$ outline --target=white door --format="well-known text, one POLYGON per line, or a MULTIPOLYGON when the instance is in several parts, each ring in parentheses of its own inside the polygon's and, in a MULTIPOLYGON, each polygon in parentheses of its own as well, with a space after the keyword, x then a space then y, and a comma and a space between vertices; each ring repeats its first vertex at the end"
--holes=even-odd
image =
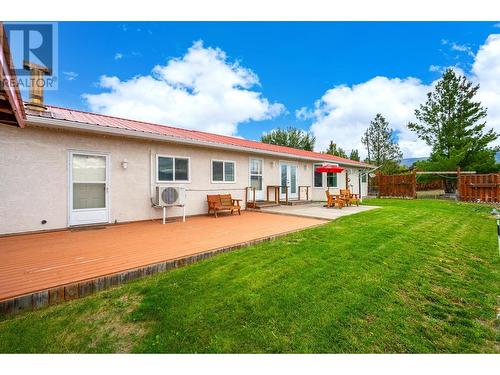
POLYGON ((69 226, 76 225, 104 223, 109 222, 109 203, 108 192, 109 170, 109 159, 108 155, 93 153, 71 151, 69 154, 69 226))
MULTIPOLYGON (((263 160, 256 158, 250 158, 249 173, 250 178, 249 185, 250 187, 255 188, 256 197, 254 198, 257 200, 264 200, 263 172, 263 160)), ((248 199, 253 200, 253 190, 249 195, 248 199)))
POLYGON ((280 162, 280 183, 281 187, 280 192, 280 199, 285 201, 286 195, 286 190, 288 187, 288 199, 298 199, 297 174, 297 167, 295 164, 280 162))

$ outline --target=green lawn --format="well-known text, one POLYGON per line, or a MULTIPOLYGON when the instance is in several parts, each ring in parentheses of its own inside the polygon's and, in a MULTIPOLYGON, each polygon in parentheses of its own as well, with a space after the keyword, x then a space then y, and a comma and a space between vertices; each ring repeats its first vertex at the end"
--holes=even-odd
POLYGON ((299 352, 330 352, 334 353, 373 352, 500 352, 500 321, 495 319, 500 293, 500 259, 498 255, 495 221, 489 215, 491 207, 434 200, 370 200, 383 208, 343 218, 325 225, 293 234, 275 241, 221 255, 193 265, 130 283, 94 296, 0 321, 0 352, 299 352))

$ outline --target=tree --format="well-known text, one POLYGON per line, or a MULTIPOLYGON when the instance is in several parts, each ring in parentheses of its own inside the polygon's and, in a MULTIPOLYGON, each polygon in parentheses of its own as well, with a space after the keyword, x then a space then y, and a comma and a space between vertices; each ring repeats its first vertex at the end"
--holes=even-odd
POLYGON ((360 158, 359 153, 357 149, 352 149, 350 154, 349 159, 356 161, 360 161, 360 158))
POLYGON ((329 146, 325 152, 327 154, 328 154, 341 157, 343 158, 347 158, 347 154, 346 153, 342 148, 336 146, 338 145, 332 141, 331 140, 329 146))
POLYGON ((313 151, 316 138, 309 132, 304 131, 304 130, 292 127, 288 127, 287 129, 283 129, 279 128, 272 131, 261 136, 261 142, 270 144, 279 145, 300 149, 311 151, 313 151))
POLYGON ((393 130, 389 127, 389 123, 379 112, 372 121, 361 140, 365 146, 367 151, 367 157, 366 161, 371 164, 381 166, 380 170, 383 172, 389 165, 391 170, 394 168, 394 164, 398 164, 402 157, 402 154, 396 141, 393 136, 393 130))
MULTIPOLYGON (((495 162, 495 154, 498 149, 488 145, 499 137, 492 129, 485 131, 487 110, 481 106, 480 101, 473 101, 480 85, 475 85, 464 76, 457 75, 453 69, 447 69, 433 91, 428 93, 426 102, 415 111, 416 122, 410 122, 407 127, 413 131, 432 148, 431 156, 428 161, 419 163, 419 167, 428 170, 453 170, 459 167, 464 170, 475 170, 479 172, 489 172, 497 170, 495 162)), ((457 180, 446 178, 445 183, 445 192, 454 192, 457 180)))

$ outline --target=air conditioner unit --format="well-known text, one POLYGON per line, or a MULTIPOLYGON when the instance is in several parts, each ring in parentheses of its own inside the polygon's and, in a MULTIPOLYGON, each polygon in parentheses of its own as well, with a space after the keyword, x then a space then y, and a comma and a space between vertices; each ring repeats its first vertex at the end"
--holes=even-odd
POLYGON ((185 204, 185 188, 177 187, 172 187, 156 186, 155 196, 154 201, 154 205, 164 207, 173 206, 181 206, 185 204))

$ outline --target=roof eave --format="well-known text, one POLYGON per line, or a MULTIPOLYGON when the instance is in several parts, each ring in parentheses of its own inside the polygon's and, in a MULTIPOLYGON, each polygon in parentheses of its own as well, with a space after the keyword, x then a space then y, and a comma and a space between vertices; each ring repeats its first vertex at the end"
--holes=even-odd
POLYGON ((17 84, 17 78, 13 66, 11 54, 3 25, 0 21, 0 79, 5 93, 15 119, 19 127, 24 128, 25 126, 25 120, 26 116, 18 85, 17 84))
POLYGON ((315 162, 325 162, 336 163, 353 167, 364 168, 362 169, 372 168, 373 166, 365 164, 350 163, 342 161, 338 161, 327 158, 314 158, 285 153, 271 151, 245 147, 191 139, 171 136, 139 131, 85 123, 43 117, 30 115, 27 115, 27 124, 34 126, 44 126, 57 128, 83 131, 87 132, 120 136, 124 136, 132 138, 144 139, 175 143, 179 143, 184 144, 202 147, 206 147, 229 150, 288 158, 300 160, 305 160, 315 162))

